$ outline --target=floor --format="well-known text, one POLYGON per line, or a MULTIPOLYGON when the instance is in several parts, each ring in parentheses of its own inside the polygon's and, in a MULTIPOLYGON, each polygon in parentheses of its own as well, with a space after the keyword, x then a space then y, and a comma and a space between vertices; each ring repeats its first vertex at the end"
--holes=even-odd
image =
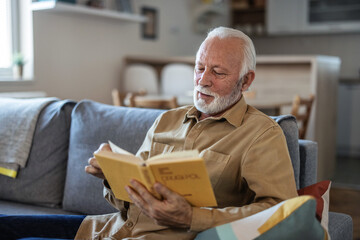
POLYGON ((340 212, 348 214, 353 218, 353 229, 354 227, 353 236, 353 240, 360 240, 360 158, 353 158, 339 157, 337 160, 336 172, 334 177, 332 180, 332 187, 330 193, 330 211, 340 212))

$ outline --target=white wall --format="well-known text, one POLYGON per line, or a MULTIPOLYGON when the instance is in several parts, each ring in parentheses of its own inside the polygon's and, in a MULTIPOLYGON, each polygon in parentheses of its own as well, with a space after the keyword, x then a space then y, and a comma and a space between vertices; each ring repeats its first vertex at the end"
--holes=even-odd
POLYGON ((93 16, 65 13, 57 13, 41 11, 34 12, 33 17, 34 39, 34 78, 33 82, 0 83, 0 92, 15 91, 44 91, 50 96, 54 96, 64 99, 80 100, 85 98, 111 104, 111 89, 119 85, 120 73, 123 57, 127 55, 148 55, 161 56, 194 55, 204 36, 192 31, 192 0, 139 0, 134 2, 134 10, 139 13, 141 5, 158 9, 159 22, 158 40, 143 40, 141 36, 141 24, 93 16))

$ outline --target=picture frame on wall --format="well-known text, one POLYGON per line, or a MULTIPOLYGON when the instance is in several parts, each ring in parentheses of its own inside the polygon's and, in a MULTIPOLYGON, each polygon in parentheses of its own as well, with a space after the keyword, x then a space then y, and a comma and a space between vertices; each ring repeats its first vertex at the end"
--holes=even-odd
POLYGON ((157 9, 150 7, 142 7, 141 10, 141 14, 146 17, 147 17, 148 20, 144 23, 142 25, 142 37, 145 39, 155 39, 157 38, 158 30, 158 16, 157 9))

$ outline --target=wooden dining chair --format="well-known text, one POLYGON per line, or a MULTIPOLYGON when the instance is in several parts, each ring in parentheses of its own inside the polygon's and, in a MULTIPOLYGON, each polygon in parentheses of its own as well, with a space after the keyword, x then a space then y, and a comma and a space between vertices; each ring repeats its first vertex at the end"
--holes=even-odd
POLYGON ((130 97, 134 95, 139 96, 143 96, 147 94, 147 92, 142 90, 138 91, 139 92, 124 93, 120 93, 120 91, 118 89, 114 88, 111 93, 112 97, 113 105, 116 106, 127 106, 127 104, 125 104, 126 100, 124 99, 129 99, 130 97))
POLYGON ((125 94, 121 94, 118 89, 113 89, 111 93, 112 97, 113 105, 116 106, 124 106, 124 100, 126 95, 125 94))
POLYGON ((125 106, 125 100, 128 96, 129 93, 135 93, 136 95, 140 95, 151 94, 155 95, 159 94, 159 83, 157 73, 154 67, 147 64, 131 64, 126 66, 124 72, 122 80, 122 93, 117 89, 112 89, 112 95, 113 105, 118 106, 125 106))
POLYGON ((312 106, 315 99, 315 97, 312 93, 308 98, 302 98, 298 95, 295 96, 293 100, 291 114, 296 117, 299 127, 299 139, 304 139, 305 137, 311 113, 312 106))
POLYGON ((147 98, 145 94, 145 96, 138 96, 137 94, 131 93, 129 99, 129 107, 153 108, 160 109, 169 109, 176 108, 178 107, 177 98, 178 97, 172 96, 174 97, 154 98, 147 98))

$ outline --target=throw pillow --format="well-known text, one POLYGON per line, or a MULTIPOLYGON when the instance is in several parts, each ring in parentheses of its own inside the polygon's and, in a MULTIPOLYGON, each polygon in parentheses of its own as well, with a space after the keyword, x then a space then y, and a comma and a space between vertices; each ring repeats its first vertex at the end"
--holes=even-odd
POLYGON ((209 229, 199 234, 196 238, 196 240, 214 239, 219 240, 233 240, 237 239, 246 240, 255 239, 259 240, 282 239, 302 240, 305 239, 319 239, 326 240, 330 238, 327 232, 321 225, 315 216, 316 206, 316 200, 311 196, 300 196, 282 202, 270 208, 258 213, 236 221, 209 229))
POLYGON ((298 190, 299 197, 300 196, 305 195, 309 195, 313 196, 316 200, 317 205, 316 210, 316 215, 317 219, 321 222, 322 226, 327 230, 328 230, 329 208, 329 198, 331 185, 331 181, 327 180, 325 180, 306 187, 298 190))

